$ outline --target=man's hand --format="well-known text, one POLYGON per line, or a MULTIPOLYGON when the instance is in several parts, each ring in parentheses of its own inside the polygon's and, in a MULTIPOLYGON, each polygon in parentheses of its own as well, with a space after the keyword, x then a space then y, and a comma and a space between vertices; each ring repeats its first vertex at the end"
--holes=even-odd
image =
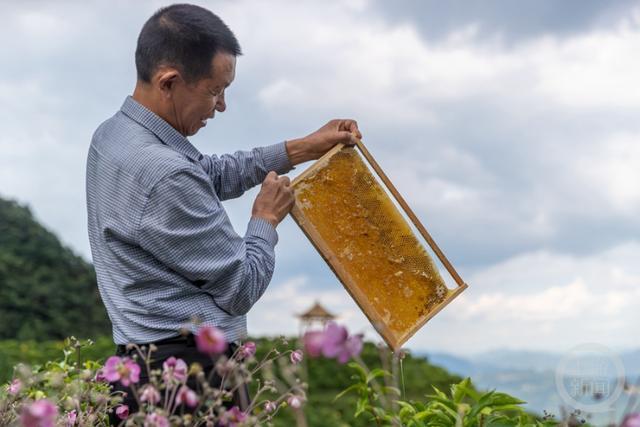
POLYGON ((289 212, 294 204, 293 190, 290 186, 290 181, 288 177, 284 176, 278 176, 276 172, 270 171, 267 175, 262 185, 261 189, 254 202, 252 213, 252 217, 261 218, 266 220, 276 227, 289 212))
POLYGON ((318 130, 303 138, 290 140, 286 142, 287 153, 292 164, 294 165, 319 158, 334 146, 339 143, 343 143, 347 145, 354 145, 362 136, 355 120, 345 119, 335 119, 330 121, 318 130))

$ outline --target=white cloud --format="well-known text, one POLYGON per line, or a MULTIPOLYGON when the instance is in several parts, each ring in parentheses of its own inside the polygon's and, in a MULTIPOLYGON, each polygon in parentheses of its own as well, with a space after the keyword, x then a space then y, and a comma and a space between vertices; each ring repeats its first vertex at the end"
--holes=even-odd
POLYGON ((596 342, 616 348, 628 348, 635 344, 629 337, 632 327, 640 321, 640 313, 637 309, 640 297, 640 242, 634 241, 593 255, 578 257, 544 251, 520 255, 493 266, 482 269, 466 278, 471 287, 409 342, 411 347, 435 350, 446 350, 460 353, 481 351, 498 348, 522 348, 540 350, 565 350, 583 342, 596 342))

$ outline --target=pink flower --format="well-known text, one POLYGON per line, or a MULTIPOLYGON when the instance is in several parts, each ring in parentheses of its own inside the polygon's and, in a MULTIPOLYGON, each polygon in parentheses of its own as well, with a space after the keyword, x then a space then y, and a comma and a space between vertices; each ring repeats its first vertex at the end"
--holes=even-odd
POLYGON ((265 412, 270 413, 274 412, 277 408, 276 404, 274 402, 267 400, 264 405, 264 408, 265 412))
POLYGON ((322 352, 322 347, 324 335, 323 331, 307 331, 303 337, 303 341, 304 347, 306 351, 310 357, 319 357, 322 352))
POLYGON ((177 394, 175 399, 176 405, 186 404, 188 406, 194 408, 198 403, 198 397, 196 393, 185 385, 183 385, 179 390, 177 394))
POLYGON ((120 405, 116 408, 115 412, 119 419, 123 420, 127 418, 129 414, 129 407, 126 405, 120 405))
POLYGON ((288 405, 296 409, 301 407, 302 405, 302 400, 299 396, 293 395, 291 395, 287 400, 288 405))
POLYGON ((199 330, 195 338, 198 350, 203 353, 211 355, 216 354, 221 354, 226 350, 227 346, 226 340, 224 334, 219 329, 212 326, 202 326, 199 330))
POLYGON ((152 405, 156 404, 160 401, 161 397, 159 392, 154 386, 150 385, 146 385, 143 389, 140 395, 140 401, 147 402, 152 405))
POLYGON ((176 382, 180 383, 186 380, 188 375, 188 365, 181 359, 177 359, 171 355, 163 364, 163 372, 162 376, 165 382, 176 382))
POLYGON ((42 399, 36 401, 29 405, 23 407, 21 415, 21 424, 25 427, 54 427, 55 421, 58 411, 57 407, 50 401, 46 399, 42 399))
POLYGON ((169 420, 164 416, 157 413, 151 413, 146 416, 144 423, 144 427, 169 427, 169 420))
POLYGON ((254 356, 256 352, 256 346, 255 342, 250 341, 243 344, 238 351, 238 355, 240 359, 247 359, 254 356))
POLYGON ((241 423, 247 420, 248 416, 244 413, 236 406, 235 406, 223 413, 220 419, 220 423, 222 426, 235 427, 239 423, 241 423))
POLYGON ((19 393, 22 388, 22 383, 19 379, 15 379, 8 385, 7 389, 9 394, 16 395, 19 393))
POLYGON ((73 411, 68 412, 66 418, 66 425, 67 427, 71 427, 75 425, 77 416, 77 414, 75 410, 71 410, 73 411))
POLYGON ((640 413, 633 413, 626 415, 622 423, 621 427, 640 427, 640 413))
POLYGON ((303 359, 303 354, 301 350, 294 350, 290 355, 290 360, 292 364, 296 364, 300 363, 303 359))
POLYGON ((133 383, 139 383, 140 366, 131 359, 127 357, 121 358, 117 356, 110 356, 107 360, 103 369, 103 373, 102 374, 107 381, 111 382, 115 382, 119 380, 122 385, 126 387, 133 383))
POLYGON ((333 358, 337 359, 339 363, 345 363, 352 357, 359 355, 363 348, 362 335, 355 335, 349 336, 347 329, 331 321, 326 327, 324 331, 308 331, 303 338, 305 348, 310 357, 317 357, 321 354, 328 358, 333 358))

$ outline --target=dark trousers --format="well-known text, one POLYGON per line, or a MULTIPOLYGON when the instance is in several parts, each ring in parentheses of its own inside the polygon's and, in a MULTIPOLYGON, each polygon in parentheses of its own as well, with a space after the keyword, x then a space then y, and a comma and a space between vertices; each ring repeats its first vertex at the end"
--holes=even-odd
MULTIPOLYGON (((183 359, 188 366, 196 362, 202 366, 205 378, 209 378, 210 373, 215 369, 216 358, 211 357, 198 351, 196 347, 192 335, 187 338, 182 337, 166 340, 156 343, 157 350, 151 354, 151 370, 161 370, 165 360, 172 356, 178 359, 183 359)), ((227 408, 237 406, 243 411, 250 404, 250 399, 247 386, 243 385, 233 394, 233 401, 224 403, 227 408)), ((128 393, 121 404, 128 405, 130 414, 138 412, 138 405, 129 387, 124 387, 119 382, 112 385, 112 391, 119 391, 128 393)), ((140 380, 136 385, 139 391, 142 385, 149 382, 149 375, 139 356, 138 362, 141 367, 140 380)), ((138 354, 136 348, 128 350, 123 346, 118 345, 115 354, 120 357, 131 356, 138 354)), ((219 389, 222 379, 215 371, 208 384, 219 389)), ((196 378, 192 375, 188 378, 187 386, 195 391, 202 389, 198 385, 196 378)), ((110 425, 118 425, 122 422, 115 414, 115 409, 110 416, 110 425)), ((231 343, 225 354, 229 358, 237 348, 237 344, 231 343)), ((181 411, 188 414, 189 408, 184 407, 178 409, 177 414, 181 411)), ((163 395, 160 404, 165 400, 163 395)))

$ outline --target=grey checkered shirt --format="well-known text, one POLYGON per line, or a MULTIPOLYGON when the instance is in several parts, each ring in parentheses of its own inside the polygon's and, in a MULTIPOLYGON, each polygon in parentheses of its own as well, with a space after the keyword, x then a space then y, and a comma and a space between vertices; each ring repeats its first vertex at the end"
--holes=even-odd
POLYGON ((221 328, 229 341, 246 338, 246 313, 265 291, 272 276, 275 263, 274 248, 279 237, 272 225, 261 219, 250 219, 244 237, 236 234, 222 205, 222 200, 238 197, 246 190, 262 182, 268 172, 286 173, 292 168, 283 143, 218 157, 201 154, 189 141, 165 121, 128 96, 119 112, 100 125, 93 136, 88 156, 86 181, 89 237, 99 290, 113 326, 113 336, 116 344, 152 342, 177 335, 180 328, 187 326, 194 330, 193 319, 221 328))

